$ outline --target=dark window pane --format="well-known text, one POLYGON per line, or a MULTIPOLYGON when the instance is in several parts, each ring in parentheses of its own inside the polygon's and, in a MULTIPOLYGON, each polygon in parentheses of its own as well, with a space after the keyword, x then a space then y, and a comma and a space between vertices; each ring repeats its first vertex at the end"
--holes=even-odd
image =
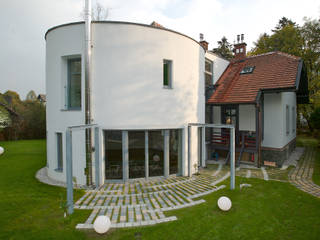
POLYGON ((177 130, 170 130, 170 135, 169 154, 169 170, 170 174, 178 174, 180 171, 179 167, 181 160, 181 130, 175 129, 177 130))
POLYGON ((164 154, 164 140, 161 131, 149 131, 149 176, 163 176, 164 174, 164 158, 163 160, 164 154))
POLYGON ((81 59, 71 59, 69 60, 68 61, 68 108, 72 109, 76 109, 81 107, 81 59))
POLYGON ((164 86, 168 86, 169 84, 169 64, 166 62, 164 62, 163 67, 163 75, 164 73, 163 78, 163 84, 164 86))
POLYGON ((57 140, 57 168, 58 170, 62 170, 63 168, 63 152, 62 137, 62 133, 58 133, 56 134, 57 140))
POLYGON ((212 73, 212 62, 210 61, 205 61, 205 71, 208 72, 212 73))
POLYGON ((109 130, 111 131, 105 131, 105 160, 106 158, 105 167, 105 173, 106 179, 122 179, 122 133, 123 132, 119 131, 109 130))
POLYGON ((129 131, 129 178, 140 178, 145 177, 145 132, 143 131, 129 131))

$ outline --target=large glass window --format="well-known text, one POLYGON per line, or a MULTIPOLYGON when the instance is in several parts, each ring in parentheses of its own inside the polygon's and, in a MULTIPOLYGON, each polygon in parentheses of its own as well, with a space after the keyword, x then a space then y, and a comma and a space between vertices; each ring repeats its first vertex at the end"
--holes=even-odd
POLYGON ((105 167, 105 173, 106 179, 122 179, 123 175, 122 164, 122 131, 112 130, 108 131, 105 131, 105 160, 106 158, 105 167))
POLYGON ((80 109, 81 107, 81 60, 82 59, 79 58, 75 59, 68 59, 68 72, 67 97, 68 109, 80 109))
POLYGON ((182 142, 181 137, 181 130, 176 129, 174 130, 170 130, 170 135, 169 154, 169 173, 172 174, 176 174, 180 173, 180 169, 181 157, 182 152, 181 151, 181 146, 182 142))
POLYGON ((145 132, 143 131, 129 131, 129 178, 140 178, 145 177, 145 132))
POLYGON ((57 155, 57 169, 55 170, 60 171, 64 170, 63 169, 63 150, 62 137, 62 133, 56 133, 57 155))
POLYGON ((163 86, 167 88, 171 88, 172 86, 172 61, 170 60, 163 60, 163 86))
POLYGON ((213 84, 213 62, 208 59, 206 59, 205 62, 205 87, 207 87, 213 84))
POLYGON ((163 176, 164 174, 164 140, 163 136, 162 131, 158 130, 156 131, 149 131, 149 176, 163 176))

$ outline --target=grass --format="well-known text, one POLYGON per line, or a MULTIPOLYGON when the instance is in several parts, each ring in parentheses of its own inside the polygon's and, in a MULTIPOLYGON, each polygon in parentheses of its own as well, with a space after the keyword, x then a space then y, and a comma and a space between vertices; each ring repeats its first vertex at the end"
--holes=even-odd
MULTIPOLYGON (((0 142, 0 145, 5 148, 5 152, 0 158, 0 239, 85 239, 86 237, 84 233, 75 230, 75 223, 84 222, 89 215, 89 211, 76 211, 72 217, 63 218, 63 211, 60 207, 61 203, 61 199, 65 200, 66 194, 65 189, 58 187, 50 186, 40 183, 34 177, 37 170, 46 165, 46 144, 44 140, 36 140, 32 141, 0 142)), ((82 193, 76 190, 75 198, 79 198, 82 193)))
MULTIPOLYGON (((264 181, 260 179, 249 179, 236 177, 237 189, 233 191, 224 189, 204 197, 205 203, 192 207, 165 213, 167 217, 173 215, 178 217, 177 221, 145 227, 111 230, 105 235, 101 236, 91 231, 79 231, 75 230, 76 223, 84 222, 88 216, 90 212, 83 210, 76 211, 71 217, 63 219, 63 211, 59 208, 61 196, 65 196, 65 189, 46 185, 38 182, 34 177, 36 171, 45 165, 45 141, 20 141, 16 142, 0 142, 7 151, 0 158, 0 239, 269 239, 319 239, 320 233, 320 199, 314 197, 297 189, 288 183, 273 181, 264 181), (219 210, 216 203, 218 198, 223 195, 230 197, 233 204, 232 209, 228 212, 223 212, 219 210), (250 183, 253 187, 239 190, 239 183, 250 183)), ((75 199, 81 196, 81 192, 77 190, 75 199)))

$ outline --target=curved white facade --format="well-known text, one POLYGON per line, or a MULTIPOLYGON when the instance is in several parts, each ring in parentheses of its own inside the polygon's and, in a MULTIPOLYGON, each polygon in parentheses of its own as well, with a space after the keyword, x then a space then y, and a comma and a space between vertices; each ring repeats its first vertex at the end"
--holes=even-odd
MULTIPOLYGON (((187 175, 187 123, 204 123, 205 98, 204 93, 204 70, 205 52, 201 46, 194 40, 175 32, 145 25, 115 22, 93 22, 92 27, 92 113, 93 123, 97 123, 101 130, 110 129, 128 130, 133 129, 183 129, 182 152, 182 174, 187 175), (172 88, 164 88, 163 83, 163 60, 172 60, 172 88)), ((66 128, 70 126, 81 125, 85 123, 84 101, 85 97, 84 70, 85 43, 84 39, 85 23, 77 23, 62 26, 49 30, 46 36, 46 81, 47 103, 47 159, 49 168, 49 176, 58 180, 65 181, 65 134, 66 128), (66 110, 67 58, 81 57, 82 70, 81 79, 81 110, 66 110), (63 171, 56 171, 57 165, 57 148, 56 135, 59 131, 63 135, 63 171)), ((73 133, 73 172, 78 184, 84 185, 87 181, 84 174, 85 164, 85 135, 82 131, 73 133)), ((192 161, 197 162, 198 158, 197 130, 192 129, 192 161)), ((101 150, 101 159, 105 160, 103 144, 101 150)))

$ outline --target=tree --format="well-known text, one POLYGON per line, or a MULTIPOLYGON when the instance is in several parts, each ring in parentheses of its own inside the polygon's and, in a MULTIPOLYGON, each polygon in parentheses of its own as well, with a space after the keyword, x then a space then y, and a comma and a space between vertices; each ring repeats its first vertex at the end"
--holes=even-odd
POLYGON ((233 58, 232 47, 232 45, 230 44, 225 36, 223 36, 221 40, 216 43, 218 43, 218 47, 213 49, 212 51, 217 54, 218 54, 223 57, 229 59, 233 58))
POLYGON ((275 32, 280 30, 287 26, 291 25, 292 26, 296 26, 296 22, 293 22, 292 20, 285 17, 282 17, 279 21, 277 25, 274 30, 271 31, 274 32, 275 32))
POLYGON ((26 100, 29 101, 36 101, 37 99, 37 97, 34 91, 32 90, 30 91, 29 92, 26 97, 26 100))
MULTIPOLYGON (((111 10, 107 7, 105 7, 101 4, 97 2, 92 8, 92 20, 96 21, 100 21, 107 20, 109 14, 109 10, 111 10)), ((85 20, 85 7, 80 14, 81 18, 85 20)))

